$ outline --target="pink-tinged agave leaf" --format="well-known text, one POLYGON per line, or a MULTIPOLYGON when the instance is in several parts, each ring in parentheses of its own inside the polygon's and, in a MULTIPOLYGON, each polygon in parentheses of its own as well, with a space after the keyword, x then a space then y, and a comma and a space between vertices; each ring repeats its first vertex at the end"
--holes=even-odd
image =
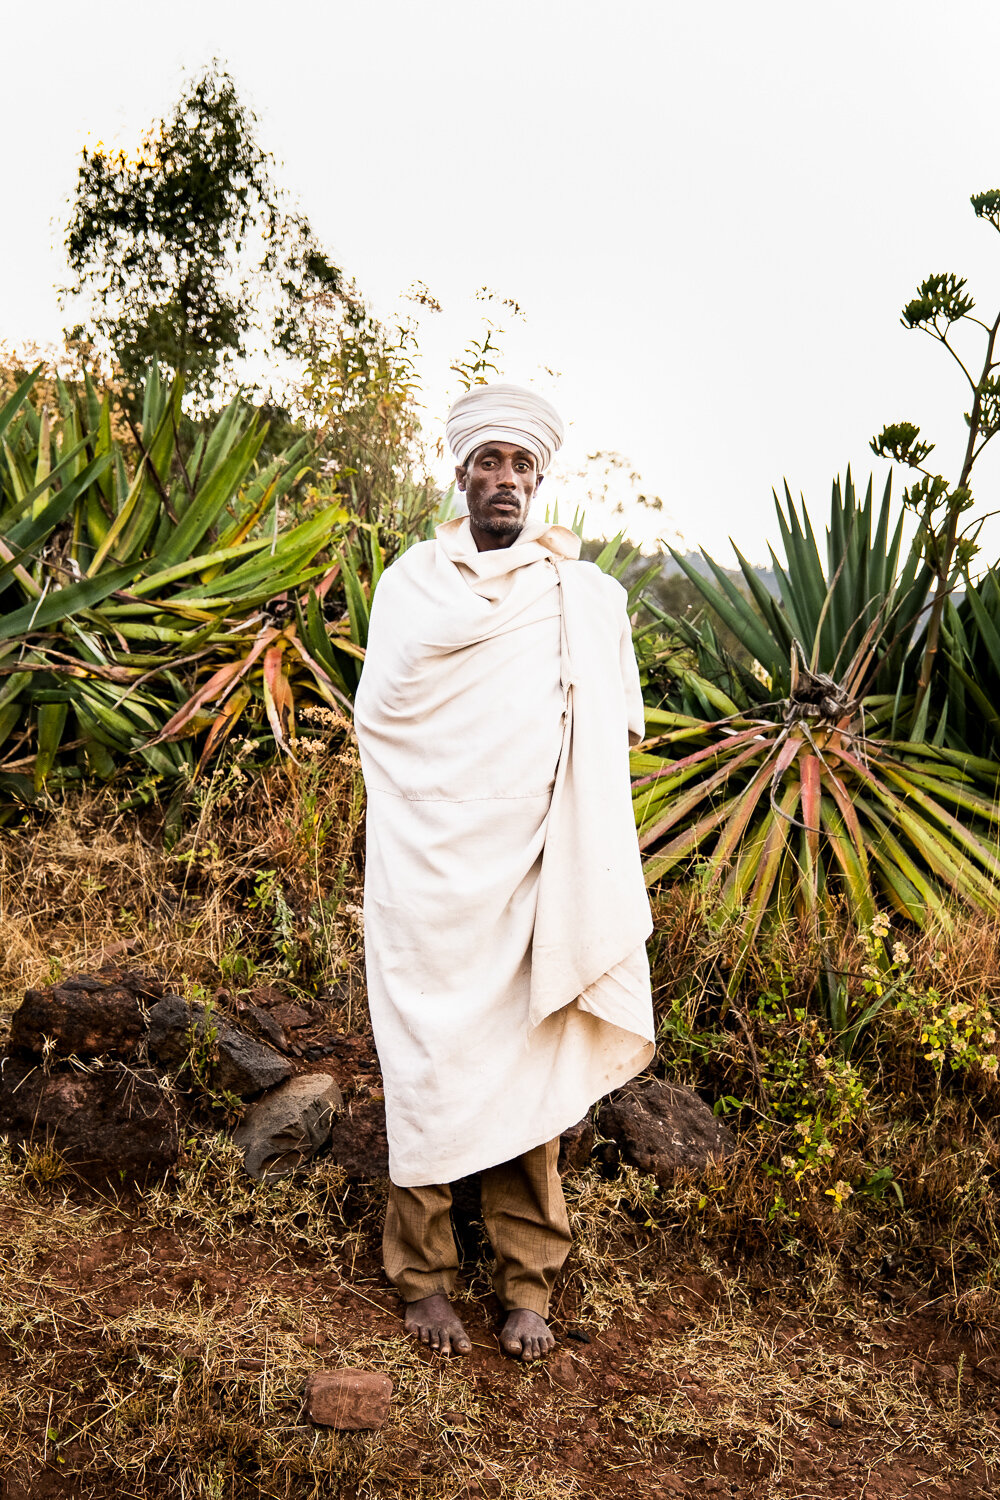
MULTIPOLYGON (((633 790, 667 778, 672 778, 678 773, 710 759, 729 754, 736 745, 754 739, 763 744, 766 740, 766 731, 775 732, 776 725, 767 721, 762 721, 750 728, 727 737, 722 744, 713 744, 677 761, 667 763, 662 772, 655 772, 633 783, 633 790)), ((704 725, 704 733, 721 727, 725 720, 704 725)))
POLYGON ((719 785, 723 783, 740 767, 759 755, 759 746, 753 744, 684 794, 675 799, 667 816, 642 832, 639 841, 640 849, 645 849, 658 840, 702 801, 719 785))
POLYGON ((265 710, 276 742, 285 753, 295 759, 285 737, 284 721, 291 721, 294 711, 294 699, 289 682, 283 671, 283 659, 285 640, 281 639, 266 649, 263 662, 263 686, 265 710))
POLYGON ((842 870, 849 899, 854 912, 855 920, 864 925, 870 924, 875 914, 875 908, 864 851, 856 846, 844 823, 841 806, 831 798, 824 797, 821 806, 821 820, 828 834, 834 855, 842 870))
POLYGON ((867 871, 865 842, 860 823, 850 795, 830 765, 822 763, 822 782, 833 798, 845 823, 859 858, 867 871))
POLYGON ((765 764, 737 800, 736 809, 723 831, 711 857, 713 868, 712 883, 720 879, 742 838, 752 815, 761 800, 771 776, 770 767, 765 764))
POLYGON ((807 868, 805 874, 805 889, 809 910, 815 910, 819 900, 819 878, 821 815, 821 768, 816 755, 802 755, 800 762, 801 788, 801 806, 807 868))
MULTIPOLYGON (((885 779, 899 789, 906 801, 912 803, 941 824, 952 834, 954 841, 975 857, 995 881, 1000 880, 1000 860, 995 852, 967 828, 938 802, 928 796, 905 775, 902 769, 891 762, 883 762, 880 768, 885 779)), ((859 771, 862 765, 849 752, 842 757, 859 771)))
POLYGON ((729 993, 733 993, 738 986, 776 885, 788 844, 788 828, 800 796, 801 784, 797 780, 786 788, 777 808, 770 809, 757 865, 756 876, 744 922, 738 958, 728 982, 729 993))
POLYGON ((198 691, 171 718, 160 732, 148 742, 148 746, 153 746, 169 739, 180 737, 192 719, 212 700, 230 691, 246 674, 256 660, 278 633, 275 627, 267 627, 258 636, 247 656, 239 661, 229 663, 218 669, 198 691))
MULTIPOLYGON (((339 560, 323 577, 318 583, 313 586, 317 598, 321 600, 325 598, 330 589, 339 578, 341 573, 341 565, 339 560)), ((304 601, 301 607, 305 608, 304 601)))
POLYGON ((847 832, 846 836, 833 840, 834 855, 841 864, 857 919, 866 924, 874 918, 875 910, 865 840, 853 801, 840 781, 828 768, 823 777, 823 784, 828 789, 847 832))
POLYGON ((735 797, 711 812, 706 814, 689 828, 685 830, 644 862, 644 873, 647 886, 653 885, 667 873, 673 866, 693 853, 710 833, 729 816, 739 799, 735 797))
POLYGON ((332 707, 343 709, 353 719, 353 705, 350 699, 338 689, 321 664, 312 657, 295 631, 294 627, 289 627, 287 633, 290 645, 313 674, 321 694, 332 707))
POLYGON ((774 758, 774 765, 771 778, 771 799, 774 800, 783 777, 796 758, 803 746, 802 738, 791 731, 782 745, 779 737, 775 747, 777 752, 774 758))
POLYGON ((195 771, 195 777, 199 775, 215 751, 222 746, 231 734, 246 705, 252 697, 251 689, 243 683, 230 695, 219 714, 212 723, 195 771))

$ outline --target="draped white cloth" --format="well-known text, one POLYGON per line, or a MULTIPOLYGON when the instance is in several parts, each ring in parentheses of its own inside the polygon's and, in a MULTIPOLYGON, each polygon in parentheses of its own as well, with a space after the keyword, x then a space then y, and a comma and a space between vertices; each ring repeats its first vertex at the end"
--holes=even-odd
POLYGON ((355 720, 368 796, 365 934, 370 1010, 385 1086, 391 1179, 401 1187, 443 1183, 520 1155, 576 1123, 599 1097, 638 1073, 652 1057, 654 1031, 645 943, 651 924, 632 812, 626 747, 643 735, 642 701, 622 586, 579 558, 579 541, 565 528, 530 523, 510 548, 478 552, 464 516, 437 528, 436 541, 415 545, 386 571, 376 590, 355 720))

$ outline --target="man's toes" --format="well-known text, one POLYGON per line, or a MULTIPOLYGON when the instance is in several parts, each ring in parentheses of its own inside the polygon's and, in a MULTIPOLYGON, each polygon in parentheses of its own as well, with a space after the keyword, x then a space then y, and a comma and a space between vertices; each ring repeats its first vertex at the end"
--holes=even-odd
POLYGON ((520 1338, 512 1334, 505 1333, 501 1335, 501 1345, 505 1352, 512 1356, 518 1356, 523 1354, 523 1343, 520 1338))
POLYGON ((470 1352, 472 1346, 470 1341, 464 1332, 456 1337, 454 1345, 455 1351, 460 1354, 466 1354, 470 1352))

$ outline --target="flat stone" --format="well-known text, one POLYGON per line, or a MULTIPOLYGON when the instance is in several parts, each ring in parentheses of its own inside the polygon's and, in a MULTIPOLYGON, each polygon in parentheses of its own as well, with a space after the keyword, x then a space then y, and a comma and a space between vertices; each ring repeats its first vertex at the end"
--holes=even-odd
POLYGON ((388 1149, 384 1099, 370 1098, 352 1101, 333 1126, 330 1135, 330 1156, 353 1180, 369 1180, 388 1177, 388 1149))
POLYGON ((244 1150, 244 1165, 248 1174, 257 1180, 286 1175, 313 1156, 329 1137, 334 1113, 343 1106, 342 1094, 334 1078, 324 1073, 309 1073, 292 1078, 251 1105, 244 1119, 234 1133, 234 1141, 244 1150))
MULTIPOLYGON (((210 1067, 212 1085, 243 1098, 250 1098, 285 1081, 292 1074, 292 1066, 271 1047, 255 1040, 225 1020, 215 1011, 208 1018, 209 1027, 217 1033, 212 1046, 214 1055, 210 1067)), ((199 1040, 205 1034, 205 1017, 203 1009, 190 1006, 181 996, 169 994, 157 1003, 149 1013, 148 1036, 150 1050, 159 1061, 169 1066, 183 1063, 189 1054, 192 1027, 199 1040)))
POLYGON ((657 1178, 661 1185, 669 1184, 679 1171, 702 1172, 710 1161, 725 1159, 735 1147, 735 1139, 731 1131, 691 1089, 666 1083, 654 1078, 627 1085, 615 1094, 600 1110, 601 1132, 616 1144, 622 1159, 657 1178))
POLYGON ((78 975, 70 977, 47 989, 29 989, 11 1019, 10 1044, 12 1048, 38 1056, 44 1056, 47 1038, 53 1041, 50 1056, 87 1058, 109 1054, 129 1056, 136 1050, 145 1033, 142 1010, 135 993, 113 978, 78 975))
POLYGON ((180 1145, 176 1108, 153 1070, 112 1063, 88 1073, 71 1070, 47 1073, 33 1061, 10 1055, 0 1060, 0 1134, 20 1143, 50 1141, 70 1165, 90 1180, 142 1182, 164 1176, 178 1160, 180 1145))
POLYGON ((332 1371, 324 1370, 314 1371, 307 1379, 305 1393, 305 1415, 315 1424, 340 1430, 374 1430, 382 1427, 388 1418, 393 1388, 392 1381, 385 1375, 369 1370, 342 1369, 332 1371))

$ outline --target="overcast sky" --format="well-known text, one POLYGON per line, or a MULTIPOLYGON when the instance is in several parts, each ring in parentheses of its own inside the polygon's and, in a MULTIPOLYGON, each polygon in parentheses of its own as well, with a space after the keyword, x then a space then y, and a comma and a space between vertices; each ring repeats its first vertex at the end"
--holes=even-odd
MULTIPOLYGON (((996 81, 1000 10, 995 0, 842 0, 836 5, 655 0, 509 0, 502 6, 466 0, 284 0, 282 5, 173 0, 168 9, 50 0, 42 11, 3 0, 5 187, 0 244, 0 340, 56 338, 63 322, 52 287, 67 275, 60 245, 81 146, 101 140, 131 147, 153 118, 170 110, 189 72, 218 56, 259 118, 262 143, 284 163, 280 175, 337 259, 386 317, 412 282, 425 281, 445 311, 424 321, 428 431, 458 390, 447 364, 481 328, 477 289, 485 285, 521 304, 525 321, 503 320, 506 377, 541 383, 571 423, 562 465, 546 491, 570 510, 583 488, 571 475, 597 449, 622 453, 667 507, 662 517, 629 517, 636 534, 674 533, 724 555, 727 535, 757 560, 775 533, 770 490, 786 477, 822 520, 835 472, 885 473, 866 445, 885 421, 910 418, 937 442, 941 472, 956 473, 969 401, 946 354, 899 324, 899 310, 924 274, 950 269, 966 275, 989 322, 1000 304, 1000 238, 972 216, 969 194, 1000 184, 996 81)), ((980 509, 990 509, 1000 458, 979 479, 980 509)))

